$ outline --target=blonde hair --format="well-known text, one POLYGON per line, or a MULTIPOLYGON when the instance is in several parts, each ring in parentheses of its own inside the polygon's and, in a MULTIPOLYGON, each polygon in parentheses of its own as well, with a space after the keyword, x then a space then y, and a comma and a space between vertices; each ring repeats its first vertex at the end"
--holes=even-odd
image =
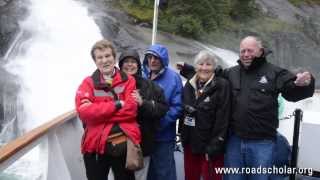
POLYGON ((95 56, 94 51, 98 49, 100 50, 104 49, 109 48, 112 50, 112 54, 115 59, 116 57, 116 52, 114 47, 112 43, 109 41, 105 39, 98 41, 93 45, 93 47, 91 49, 91 56, 95 62, 95 56))

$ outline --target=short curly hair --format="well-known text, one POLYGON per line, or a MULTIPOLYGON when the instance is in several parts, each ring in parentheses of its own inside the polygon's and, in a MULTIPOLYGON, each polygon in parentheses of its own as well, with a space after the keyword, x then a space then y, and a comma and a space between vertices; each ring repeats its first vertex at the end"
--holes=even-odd
POLYGON ((214 66, 215 68, 217 64, 217 58, 214 54, 207 50, 201 50, 196 56, 194 60, 194 65, 196 65, 204 61, 210 61, 214 66))
POLYGON ((112 43, 112 42, 109 41, 105 39, 99 41, 97 41, 93 46, 91 49, 91 56, 95 62, 95 56, 94 51, 98 49, 100 50, 104 49, 109 48, 112 50, 112 54, 115 59, 116 57, 116 52, 114 47, 112 43))

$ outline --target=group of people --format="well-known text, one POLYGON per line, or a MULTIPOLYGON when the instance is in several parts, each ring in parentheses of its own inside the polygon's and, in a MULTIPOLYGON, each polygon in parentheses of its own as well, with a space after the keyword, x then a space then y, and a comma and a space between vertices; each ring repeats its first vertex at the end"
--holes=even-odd
POLYGON ((95 72, 83 80, 76 93, 76 109, 85 129, 81 146, 88 180, 106 180, 111 167, 115 180, 177 180, 174 155, 176 132, 176 123, 179 118, 179 130, 184 151, 184 171, 186 180, 207 180, 211 179, 242 180, 269 180, 269 174, 220 174, 215 171, 216 168, 227 167, 237 168, 248 167, 271 167, 274 163, 274 150, 276 145, 278 121, 278 96, 280 92, 285 99, 292 101, 298 101, 313 95, 315 80, 309 72, 301 72, 294 74, 270 63, 266 59, 266 53, 260 40, 252 35, 241 40, 239 65, 223 70, 217 68, 217 59, 211 52, 204 50, 199 52, 195 58, 193 66, 186 63, 177 64, 177 68, 187 81, 183 87, 180 75, 169 67, 169 57, 167 48, 159 44, 152 45, 144 52, 144 58, 141 63, 138 52, 133 49, 122 51, 116 67, 116 50, 110 41, 102 40, 95 43, 91 50, 91 55, 97 68, 95 72), (141 147, 144 158, 144 167, 138 171, 127 170, 126 165, 126 145, 128 140, 141 147))

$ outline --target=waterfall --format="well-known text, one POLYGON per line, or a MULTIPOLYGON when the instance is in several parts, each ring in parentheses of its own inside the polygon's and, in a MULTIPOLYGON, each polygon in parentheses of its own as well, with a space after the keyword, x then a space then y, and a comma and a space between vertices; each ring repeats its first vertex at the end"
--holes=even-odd
POLYGON ((14 59, 9 60, 6 69, 13 74, 17 75, 21 80, 21 89, 19 96, 22 100, 26 115, 23 120, 26 130, 33 128, 54 117, 64 112, 74 108, 74 98, 77 87, 85 76, 90 74, 94 69, 94 64, 90 56, 90 49, 94 42, 102 38, 99 28, 88 15, 87 9, 78 2, 67 0, 57 0, 53 1, 47 0, 33 0, 30 9, 31 14, 25 21, 21 23, 21 29, 32 34, 29 38, 23 42, 21 49, 23 49, 21 54, 17 54, 14 59))
POLYGON ((239 55, 234 52, 229 50, 223 49, 210 45, 206 45, 202 43, 198 42, 195 42, 196 44, 202 48, 207 50, 211 52, 216 55, 219 59, 220 64, 224 67, 231 67, 236 65, 237 63, 238 58, 239 60, 239 55))
MULTIPOLYGON (((70 0, 30 0, 30 15, 20 24, 22 32, 15 40, 19 45, 14 44, 6 54, 7 60, 5 66, 6 70, 18 77, 18 83, 20 87, 18 94, 18 101, 22 103, 22 107, 16 107, 23 111, 18 122, 24 131, 28 131, 64 112, 74 109, 74 100, 76 89, 84 77, 89 75, 94 71, 95 67, 90 55, 90 51, 93 44, 98 40, 102 39, 102 34, 92 18, 88 16, 87 8, 78 2, 70 0), (27 33, 27 37, 20 37, 27 33)), ((45 160, 39 159, 40 150, 37 148, 28 154, 11 166, 4 172, 0 174, 0 179, 4 178, 24 180, 39 179, 43 178, 41 170, 44 170, 45 162, 38 163, 45 160)), ((9 130, 11 128, 5 127, 9 130)))

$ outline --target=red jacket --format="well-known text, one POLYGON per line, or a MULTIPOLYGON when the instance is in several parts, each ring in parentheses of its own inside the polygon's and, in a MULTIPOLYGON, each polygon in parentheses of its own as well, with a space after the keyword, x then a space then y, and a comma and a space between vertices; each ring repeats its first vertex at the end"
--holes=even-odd
POLYGON ((101 74, 99 70, 95 71, 92 76, 85 78, 78 90, 76 94, 76 109, 80 118, 85 125, 85 133, 83 134, 81 147, 82 153, 89 152, 95 152, 101 154, 105 153, 105 144, 110 131, 114 124, 118 123, 120 127, 124 132, 135 144, 139 144, 141 140, 140 130, 139 129, 136 118, 137 112, 137 104, 131 94, 136 89, 135 80, 132 76, 127 76, 125 73, 121 72, 117 69, 113 79, 111 87, 120 100, 124 101, 124 105, 121 109, 117 109, 115 105, 114 94, 109 90, 111 86, 107 86, 106 83, 101 83, 101 74), (92 103, 89 105, 83 105, 83 100, 88 100, 92 103))

